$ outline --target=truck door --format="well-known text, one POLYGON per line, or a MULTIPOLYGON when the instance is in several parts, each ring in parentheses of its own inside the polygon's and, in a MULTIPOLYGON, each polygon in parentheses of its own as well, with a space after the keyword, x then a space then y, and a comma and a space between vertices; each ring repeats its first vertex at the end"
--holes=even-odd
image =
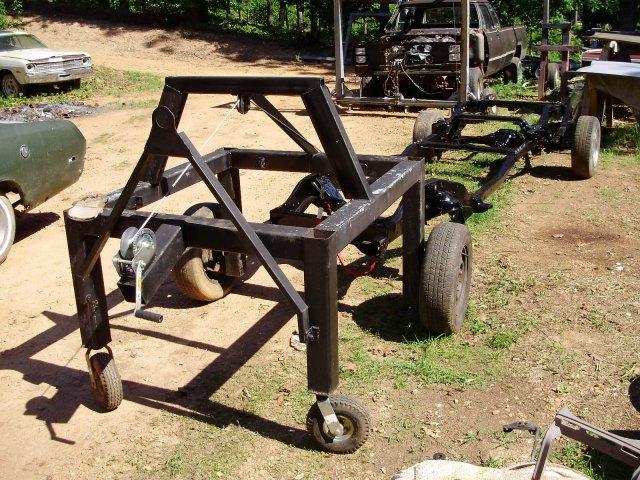
POLYGON ((504 43, 501 38, 499 23, 496 23, 492 16, 487 3, 477 3, 479 17, 484 29, 485 41, 485 50, 486 68, 485 75, 491 75, 499 71, 502 67, 502 62, 505 56, 504 43))

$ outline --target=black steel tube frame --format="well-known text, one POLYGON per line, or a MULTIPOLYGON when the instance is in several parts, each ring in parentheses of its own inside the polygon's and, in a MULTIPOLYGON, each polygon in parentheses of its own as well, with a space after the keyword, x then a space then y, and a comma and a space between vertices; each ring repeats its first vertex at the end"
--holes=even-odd
POLYGON ((485 210, 489 205, 483 202, 500 187, 517 161, 533 152, 557 150, 564 148, 566 135, 573 127, 572 118, 572 109, 563 103, 545 102, 486 100, 459 102, 453 110, 451 117, 434 126, 434 133, 408 146, 400 155, 410 157, 423 157, 427 151, 457 150, 501 154, 505 156, 496 172, 484 182, 482 187, 468 196, 466 205, 472 212, 485 210), (495 134, 479 137, 461 135, 463 129, 467 124, 481 123, 491 121, 511 123, 519 127, 519 136, 513 144, 502 145, 495 141, 495 134), (520 113, 533 113, 540 116, 535 124, 529 124, 523 117, 515 115, 494 115, 483 113, 491 107, 503 108, 520 113))
MULTIPOLYGON (((425 216, 424 163, 402 157, 356 156, 323 81, 317 78, 177 77, 168 78, 158 108, 154 111, 152 128, 143 154, 125 187, 109 195, 106 208, 92 220, 77 220, 65 211, 65 221, 82 343, 90 350, 106 347, 111 338, 100 254, 108 238, 119 238, 128 227, 140 227, 150 215, 137 209, 203 180, 215 197, 223 213, 223 219, 211 219, 159 213, 148 220, 147 227, 157 232, 164 225, 180 229, 179 241, 181 248, 195 247, 247 254, 258 257, 299 315, 309 313, 306 322, 299 319, 302 339, 307 343, 308 388, 317 395, 326 396, 334 392, 338 384, 337 282, 336 255, 363 232, 398 200, 402 199, 403 267, 403 293, 410 302, 417 303, 425 216), (237 95, 245 107, 253 100, 305 151, 297 152, 221 149, 204 156, 195 149, 188 137, 177 129, 189 93, 224 93, 237 95), (349 201, 315 226, 305 227, 246 222, 242 214, 238 173, 240 169, 269 170, 320 173, 335 180, 349 201), (319 153, 265 98, 268 94, 301 96, 327 154, 319 153), (304 269, 305 294, 302 300, 278 267, 275 258, 301 262, 304 269), (186 158, 190 164, 187 173, 172 187, 185 165, 164 171, 168 155, 186 158), (231 175, 231 188, 222 184, 216 176, 231 175)), ((166 275, 156 267, 148 275, 166 275)))

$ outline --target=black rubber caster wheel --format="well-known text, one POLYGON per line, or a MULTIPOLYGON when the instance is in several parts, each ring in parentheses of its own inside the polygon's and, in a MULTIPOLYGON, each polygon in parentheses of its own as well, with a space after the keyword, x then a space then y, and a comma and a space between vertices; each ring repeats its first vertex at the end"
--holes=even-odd
POLYGON ((470 233, 466 225, 447 222, 436 225, 427 240, 421 272, 419 300, 419 318, 422 325, 429 332, 439 335, 447 335, 455 333, 460 330, 467 312, 471 281, 472 263, 472 242, 470 233))
POLYGON ((90 374, 93 376, 92 391, 99 405, 107 411, 114 410, 121 404, 123 397, 123 390, 121 378, 117 369, 116 363, 111 354, 104 352, 100 352, 93 355, 89 361, 91 370, 90 374))
POLYGON ((318 446, 325 451, 338 454, 350 454, 359 449, 367 440, 372 428, 372 421, 367 409, 361 402, 351 397, 338 395, 330 397, 330 402, 340 423, 345 431, 339 436, 332 436, 321 414, 317 404, 313 405, 307 415, 307 430, 311 435, 318 446))

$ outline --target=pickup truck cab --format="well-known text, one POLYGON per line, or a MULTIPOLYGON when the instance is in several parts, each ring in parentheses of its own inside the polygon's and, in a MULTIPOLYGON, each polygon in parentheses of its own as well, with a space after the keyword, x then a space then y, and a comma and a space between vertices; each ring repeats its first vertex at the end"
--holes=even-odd
MULTIPOLYGON (((354 50, 354 62, 356 74, 362 78, 362 96, 374 96, 417 98, 450 94, 457 89, 461 55, 460 44, 461 5, 459 1, 419 0, 410 0, 400 3, 390 19, 379 42, 357 45, 354 50)), ((472 0, 470 6, 470 92, 473 97, 478 97, 482 94, 483 78, 503 74, 508 81, 517 81, 520 74, 520 60, 526 53, 527 45, 525 27, 502 26, 495 9, 488 0, 472 0)))

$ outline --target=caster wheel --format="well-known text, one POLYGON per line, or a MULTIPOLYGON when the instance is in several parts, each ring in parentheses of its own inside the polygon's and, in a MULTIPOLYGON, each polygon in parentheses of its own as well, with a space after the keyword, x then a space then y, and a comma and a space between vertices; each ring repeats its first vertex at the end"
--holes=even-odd
POLYGON ((122 401, 123 397, 123 393, 122 382, 114 359, 109 353, 103 352, 99 352, 92 356, 89 361, 91 369, 90 374, 93 376, 95 387, 92 384, 92 391, 97 401, 102 408, 108 411, 116 409, 122 401))
POLYGON ((362 446, 367 440, 372 428, 372 421, 367 409, 362 403, 357 400, 347 396, 336 395, 330 398, 330 402, 340 423, 343 427, 344 431, 342 435, 338 436, 331 435, 317 405, 313 405, 307 415, 307 430, 321 449, 335 454, 349 454, 354 452, 362 446))
POLYGON ((421 271, 419 301, 419 321, 425 329, 433 334, 446 335, 453 334, 460 330, 467 312, 471 281, 472 261, 472 241, 470 233, 466 225, 455 223, 447 222, 436 225, 432 231, 427 241, 421 271))

